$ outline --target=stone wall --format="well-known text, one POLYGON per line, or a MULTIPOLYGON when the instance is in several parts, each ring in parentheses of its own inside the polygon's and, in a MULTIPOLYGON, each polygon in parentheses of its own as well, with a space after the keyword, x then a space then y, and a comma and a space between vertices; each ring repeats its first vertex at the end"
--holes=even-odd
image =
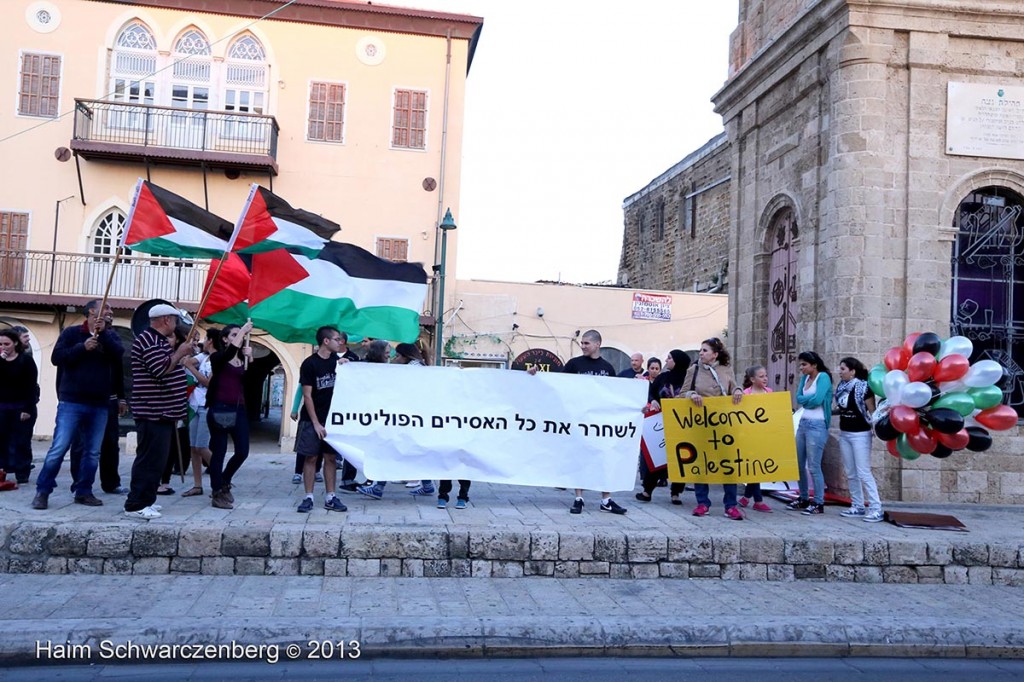
POLYGON ((968 537, 920 540, 789 538, 755 532, 737 537, 638 531, 599 530, 592 532, 520 531, 488 528, 457 530, 452 528, 412 529, 402 527, 318 528, 283 525, 196 526, 93 524, 49 524, 25 522, 0 525, 0 573, 101 574, 304 575, 377 577, 490 577, 723 579, 773 581, 815 580, 880 583, 926 583, 1024 585, 1024 546, 970 541, 968 537))
MULTIPOLYGON (((624 201, 624 229, 618 283, 629 287, 675 291, 708 291, 716 288, 726 276, 730 186, 730 146, 724 135, 719 135, 624 201), (660 238, 658 225, 660 218, 664 221, 660 238)), ((725 291, 723 280, 721 291, 725 291)))
MULTIPOLYGON (((789 0, 750 0, 740 12, 757 47, 714 99, 731 143, 730 329, 738 366, 763 361, 767 353, 768 227, 777 211, 791 208, 797 219, 798 296, 795 332, 799 349, 817 349, 833 369, 843 355, 855 355, 870 366, 910 332, 930 330, 950 334, 951 262, 956 206, 971 190, 993 185, 1024 193, 1024 161, 948 155, 945 148, 947 83, 952 82, 1024 84, 1024 7, 1020 3, 976 1, 953 4, 922 0, 887 3, 885 9, 855 0, 824 0, 794 4, 789 0), (784 24, 766 17, 790 17, 795 9, 799 22, 774 35, 770 27, 784 24)), ((958 452, 943 461, 925 456, 914 462, 893 459, 877 447, 874 462, 884 499, 961 502, 1024 503, 1024 442, 1019 429, 996 436, 996 445, 987 453, 958 452)))

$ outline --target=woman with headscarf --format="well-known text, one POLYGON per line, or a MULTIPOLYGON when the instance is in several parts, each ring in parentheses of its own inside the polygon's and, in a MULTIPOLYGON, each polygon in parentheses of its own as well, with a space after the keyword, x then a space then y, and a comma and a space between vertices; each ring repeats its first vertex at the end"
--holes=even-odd
MULTIPOLYGON (((683 393, 686 374, 691 362, 689 356, 679 349, 673 349, 666 357, 663 371, 652 381, 649 390, 649 410, 658 413, 661 409, 660 401, 667 398, 676 398, 683 393)), ((636 499, 643 502, 651 502, 653 489, 658 487, 659 481, 667 480, 667 466, 651 472, 641 456, 640 467, 643 490, 635 495, 636 499)), ((685 489, 685 484, 672 482, 670 488, 670 500, 673 505, 682 505, 680 495, 685 489)))

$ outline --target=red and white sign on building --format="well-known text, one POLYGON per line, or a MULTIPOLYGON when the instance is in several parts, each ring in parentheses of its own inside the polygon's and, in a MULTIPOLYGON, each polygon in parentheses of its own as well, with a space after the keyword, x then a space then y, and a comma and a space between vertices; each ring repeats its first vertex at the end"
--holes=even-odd
POLYGON ((670 295, 634 292, 632 304, 632 319, 659 320, 670 321, 672 299, 670 295))

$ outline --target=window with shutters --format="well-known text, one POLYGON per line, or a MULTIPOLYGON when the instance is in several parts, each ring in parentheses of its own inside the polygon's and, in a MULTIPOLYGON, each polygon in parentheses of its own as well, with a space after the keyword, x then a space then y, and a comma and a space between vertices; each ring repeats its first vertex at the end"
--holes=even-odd
POLYGON ((27 116, 54 118, 58 116, 60 89, 61 65, 61 57, 57 55, 30 53, 22 53, 19 87, 18 113, 27 116))
POLYGON ((344 112, 345 98, 345 85, 340 83, 321 82, 313 81, 310 86, 307 140, 343 143, 344 112))
POLYGON ((392 143, 392 148, 425 149, 426 131, 426 115, 427 93, 422 91, 404 90, 395 90, 394 103, 392 143))
POLYGON ((29 218, 29 213, 0 211, 0 289, 19 291, 23 289, 26 262, 25 253, 27 246, 27 237, 29 218))
POLYGON ((408 247, 409 243, 408 239, 400 238, 377 238, 377 257, 394 262, 407 262, 408 258, 408 247))

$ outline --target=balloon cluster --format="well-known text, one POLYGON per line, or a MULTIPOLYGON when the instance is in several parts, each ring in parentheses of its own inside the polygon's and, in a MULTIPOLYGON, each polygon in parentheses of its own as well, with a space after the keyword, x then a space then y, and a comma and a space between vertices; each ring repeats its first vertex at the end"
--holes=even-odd
POLYGON ((1018 416, 1014 409, 1003 403, 1003 391, 995 385, 1003 377, 1003 366, 992 360, 982 360, 971 364, 969 359, 973 351, 973 344, 967 337, 956 336, 943 340, 934 332, 910 334, 901 346, 893 347, 884 355, 884 362, 873 367, 869 373, 868 382, 873 392, 881 398, 874 425, 874 433, 887 444, 887 449, 893 456, 913 460, 925 453, 942 459, 961 449, 981 452, 991 448, 992 440, 989 431, 1009 430, 1017 424, 1018 416))

